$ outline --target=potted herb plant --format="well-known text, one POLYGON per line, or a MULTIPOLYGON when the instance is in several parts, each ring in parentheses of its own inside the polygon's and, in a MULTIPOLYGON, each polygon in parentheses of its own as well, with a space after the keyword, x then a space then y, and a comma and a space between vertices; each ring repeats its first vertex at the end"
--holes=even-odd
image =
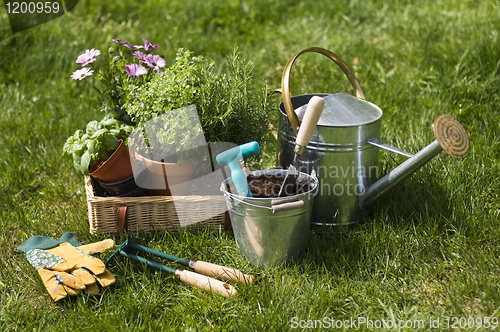
POLYGON ((89 49, 77 58, 76 63, 82 64, 82 68, 72 73, 71 78, 75 80, 83 80, 92 75, 97 81, 89 84, 102 96, 103 110, 109 113, 100 121, 93 120, 87 124, 85 133, 81 130, 77 130, 67 141, 63 148, 64 152, 72 156, 75 168, 79 173, 97 178, 108 193, 115 195, 138 195, 132 169, 140 169, 134 158, 130 158, 127 147, 128 143, 128 136, 133 129, 129 114, 123 110, 123 103, 128 90, 145 83, 164 66, 164 60, 150 53, 159 47, 143 38, 144 45, 135 46, 125 41, 115 38, 113 41, 131 50, 125 53, 121 47, 117 51, 112 46, 109 50, 109 61, 100 61, 101 50, 89 49), (95 73, 91 67, 97 63, 102 66, 101 70, 95 73))
POLYGON ((154 195, 168 196, 172 195, 170 186, 176 186, 175 195, 186 195, 190 193, 190 184, 180 185, 195 178, 203 163, 207 161, 206 144, 194 105, 190 105, 153 118, 145 123, 138 124, 129 138, 129 144, 135 153, 136 159, 146 165, 149 183, 148 187, 152 189, 154 195))
POLYGON ((131 126, 125 124, 121 121, 115 118, 119 115, 115 112, 111 112, 100 121, 92 121, 87 124, 85 133, 81 130, 77 130, 74 135, 68 138, 63 148, 64 152, 72 156, 75 169, 80 173, 84 175, 90 175, 105 182, 115 182, 130 178, 133 174, 131 160, 125 141, 132 130, 131 126))
MULTIPOLYGON (((152 173, 159 177, 164 176, 168 185, 192 179, 197 171, 197 165, 203 164, 208 157, 207 149, 200 146, 200 141, 204 143, 217 142, 228 142, 240 144, 253 140, 261 141, 269 130, 267 126, 269 122, 267 104, 261 102, 266 99, 266 90, 256 91, 252 84, 251 69, 250 65, 241 60, 235 51, 228 59, 229 74, 218 74, 215 69, 215 65, 201 57, 193 57, 191 52, 180 49, 177 54, 176 61, 171 67, 164 67, 159 75, 155 75, 146 83, 131 89, 124 107, 140 132, 148 132, 147 138, 140 141, 137 158, 144 161, 152 173), (166 158, 151 158, 153 149, 160 150, 166 158)), ((168 186, 165 190, 152 191, 157 194, 170 194, 168 186)))
MULTIPOLYGON (((137 147, 131 153, 144 163, 155 174, 170 179, 168 185, 172 185, 173 176, 179 172, 179 181, 186 181, 193 177, 199 166, 210 160, 206 144, 213 142, 228 142, 239 144, 254 140, 261 142, 269 130, 268 126, 270 113, 266 89, 256 90, 251 77, 252 68, 248 62, 244 62, 236 51, 227 60, 228 73, 220 74, 213 63, 200 56, 195 58, 191 52, 179 49, 176 60, 169 68, 161 56, 150 54, 160 47, 143 38, 144 45, 134 45, 126 41, 115 38, 118 48, 112 47, 109 51, 109 61, 103 63, 100 71, 95 73, 91 66, 100 62, 100 50, 92 49, 79 56, 76 62, 82 64, 82 69, 75 71, 71 77, 76 80, 82 80, 91 75, 98 80, 92 87, 103 96, 103 110, 112 112, 114 120, 120 121, 123 137, 113 136, 116 140, 110 138, 110 133, 105 124, 109 117, 100 122, 92 121, 87 125, 87 134, 79 131, 69 138, 64 150, 73 156, 75 167, 83 174, 87 174, 92 166, 100 170, 98 159, 104 160, 120 139, 125 145, 137 147), (155 150, 163 153, 162 158, 153 158, 155 150), (149 132, 148 136, 135 134, 149 132)), ((170 195, 168 188, 156 194, 170 195)))

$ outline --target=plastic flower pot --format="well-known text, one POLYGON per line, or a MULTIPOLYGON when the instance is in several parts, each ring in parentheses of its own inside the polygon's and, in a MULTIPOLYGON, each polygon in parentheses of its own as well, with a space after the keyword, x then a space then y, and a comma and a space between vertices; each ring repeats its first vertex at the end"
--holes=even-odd
POLYGON ((146 176, 145 169, 146 171, 145 163, 139 162, 140 168, 137 173, 128 178, 121 181, 111 183, 109 182, 104 182, 99 179, 99 183, 106 192, 108 196, 133 197, 135 197, 146 194, 150 191, 146 191, 146 189, 140 188, 144 190, 137 190, 145 181, 146 176))
POLYGON ((175 191, 173 194, 177 196, 182 195, 189 195, 191 188, 191 183, 186 182, 194 179, 198 168, 189 163, 183 163, 181 167, 178 163, 167 163, 155 161, 136 153, 135 157, 139 161, 144 163, 147 169, 146 173, 147 175, 146 186, 151 189, 153 196, 172 196, 172 193, 170 187, 175 185, 175 191))
POLYGON ((140 187, 136 187, 135 189, 131 191, 121 195, 113 196, 116 197, 133 197, 150 196, 152 195, 150 189, 148 189, 140 187))
POLYGON ((103 163, 103 161, 99 158, 92 166, 89 170, 89 174, 91 174, 99 168, 103 163))
POLYGON ((133 170, 131 162, 132 157, 130 159, 128 149, 124 144, 123 140, 120 140, 120 145, 107 160, 97 167, 98 168, 89 175, 99 179, 103 182, 107 182, 111 183, 120 181, 124 180, 133 176, 133 170))

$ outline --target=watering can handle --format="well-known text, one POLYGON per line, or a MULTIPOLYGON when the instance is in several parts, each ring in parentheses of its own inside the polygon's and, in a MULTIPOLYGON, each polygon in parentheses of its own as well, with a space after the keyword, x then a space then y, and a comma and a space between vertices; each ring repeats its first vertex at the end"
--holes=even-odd
POLYGON ((291 68, 296 58, 302 54, 312 52, 322 54, 334 61, 343 71, 349 80, 353 88, 356 97, 365 100, 360 84, 352 71, 342 59, 332 52, 319 47, 309 47, 297 53, 289 59, 284 69, 282 79, 282 94, 284 107, 292 127, 296 135, 298 134, 298 129, 300 126, 300 122, 292 106, 291 97, 289 86, 289 80, 291 68))

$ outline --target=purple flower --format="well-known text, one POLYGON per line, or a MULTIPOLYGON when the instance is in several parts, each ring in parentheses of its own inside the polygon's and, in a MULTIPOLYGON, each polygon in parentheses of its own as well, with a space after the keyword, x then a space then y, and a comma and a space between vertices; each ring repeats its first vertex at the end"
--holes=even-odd
POLYGON ((120 44, 123 44, 128 43, 128 42, 121 39, 115 38, 114 38, 111 40, 120 44))
POLYGON ((143 38, 144 46, 140 46, 134 45, 131 43, 127 41, 121 40, 123 39, 114 38, 112 40, 123 45, 124 46, 132 50, 135 50, 143 48, 148 52, 151 52, 160 47, 161 46, 156 45, 152 45, 149 41, 143 38))
POLYGON ((97 56, 101 54, 100 50, 93 49, 89 50, 87 49, 85 53, 78 56, 76 63, 82 63, 82 66, 84 66, 95 61, 97 56))
POLYGON ((123 47, 124 46, 132 50, 136 50, 144 47, 142 46, 135 46, 128 42, 124 42, 126 43, 123 43, 123 47))
POLYGON ((146 63, 147 57, 148 56, 144 53, 139 51, 137 51, 133 54, 136 59, 139 59, 139 63, 146 63))
POLYGON ((149 67, 153 67, 158 73, 162 72, 160 68, 164 67, 166 66, 166 62, 164 59, 157 55, 148 55, 146 58, 146 63, 149 67))
POLYGON ((72 79, 77 80, 81 80, 84 78, 93 74, 94 70, 91 70, 92 67, 87 67, 83 68, 74 72, 71 76, 72 79))
POLYGON ((131 77, 136 78, 146 73, 147 73, 147 69, 145 67, 135 64, 131 64, 133 65, 125 65, 125 71, 126 71, 128 75, 133 76, 131 77))
POLYGON ((143 38, 142 38, 144 45, 145 51, 150 52, 151 52, 160 47, 159 45, 153 45, 147 40, 143 38))

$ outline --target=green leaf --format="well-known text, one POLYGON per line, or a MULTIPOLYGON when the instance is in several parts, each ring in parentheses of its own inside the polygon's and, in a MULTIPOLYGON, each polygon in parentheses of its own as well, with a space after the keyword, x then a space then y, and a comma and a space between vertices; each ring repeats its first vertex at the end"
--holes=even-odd
POLYGON ((121 138, 122 134, 122 129, 113 129, 109 130, 109 133, 114 136, 118 138, 121 138))
POLYGON ((120 138, 122 139, 129 135, 133 130, 134 128, 132 126, 128 125, 122 125, 121 128, 122 133, 120 138))
POLYGON ((109 129, 117 129, 120 127, 120 123, 118 120, 114 119, 107 119, 101 122, 104 128, 109 129))
POLYGON ((118 120, 120 116, 116 111, 113 110, 109 112, 104 116, 104 119, 113 119, 118 120))
POLYGON ((80 138, 83 134, 81 130, 77 130, 74 135, 69 137, 65 143, 63 147, 63 152, 64 152, 71 155, 75 150, 79 150, 82 148, 81 144, 81 140, 80 138))
POLYGON ((96 131, 100 129, 100 125, 98 121, 95 120, 88 123, 86 129, 86 134, 92 136, 96 131))
POLYGON ((78 141, 74 143, 72 147, 72 153, 77 153, 81 155, 86 147, 86 144, 84 142, 78 141))
POLYGON ((107 131, 109 130, 102 128, 104 129, 100 129, 94 132, 90 138, 93 139, 102 140, 102 137, 109 132, 107 131))
POLYGON ((91 155, 90 154, 88 150, 82 155, 80 165, 80 172, 84 175, 88 175, 89 173, 89 168, 92 161, 91 155))
POLYGON ((102 150, 101 150, 99 154, 99 158, 104 161, 108 161, 106 160, 110 157, 110 153, 108 151, 102 150))
POLYGON ((79 130, 76 131, 73 136, 76 139, 81 139, 81 138, 83 135, 83 131, 79 129, 79 130))
POLYGON ((73 164, 75 168, 78 172, 80 172, 81 166, 81 158, 83 154, 84 153, 80 154, 73 153, 72 155, 73 159, 73 164))
POLYGON ((103 136, 104 140, 102 141, 104 150, 107 151, 113 151, 117 149, 120 143, 118 139, 114 136, 108 133, 103 136))
POLYGON ((74 139, 73 137, 69 137, 65 143, 63 147, 63 152, 69 154, 71 154, 73 151, 74 139))
POLYGON ((88 140, 86 146, 87 150, 90 155, 90 156, 97 155, 99 151, 98 152, 98 147, 95 140, 88 140))

